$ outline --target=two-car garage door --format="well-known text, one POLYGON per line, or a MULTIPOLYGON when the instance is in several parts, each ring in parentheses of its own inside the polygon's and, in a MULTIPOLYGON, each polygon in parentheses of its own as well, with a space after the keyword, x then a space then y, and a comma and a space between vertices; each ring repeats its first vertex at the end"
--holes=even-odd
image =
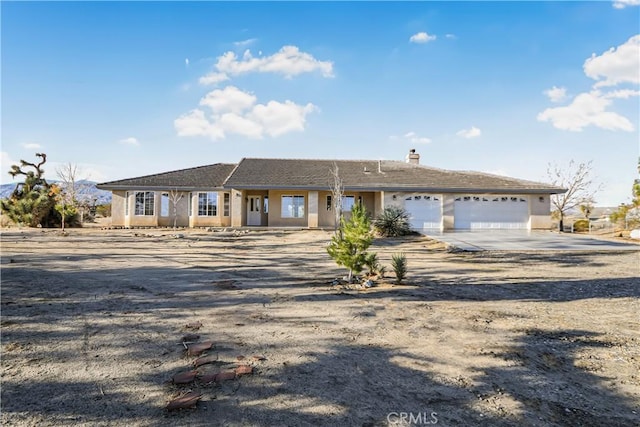
MULTIPOLYGON (((453 204, 454 229, 529 229, 529 197, 508 195, 454 195, 453 204)), ((410 215, 411 228, 418 230, 425 229, 443 229, 443 195, 419 194, 406 194, 404 201, 404 207, 410 215)))
POLYGON ((470 195, 466 196, 456 196, 454 200, 454 229, 529 229, 529 204, 527 198, 520 196, 490 195, 470 195))

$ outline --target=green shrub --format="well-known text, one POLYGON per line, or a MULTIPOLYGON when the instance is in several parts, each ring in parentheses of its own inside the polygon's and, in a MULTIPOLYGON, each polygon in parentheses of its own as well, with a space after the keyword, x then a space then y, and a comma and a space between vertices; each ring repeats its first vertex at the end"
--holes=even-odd
POLYGON ((369 276, 376 275, 383 277, 385 272, 386 272, 386 268, 380 264, 379 259, 378 261, 377 253, 371 252, 366 254, 365 259, 365 264, 369 270, 369 276))
POLYGON ((110 217, 111 215, 111 205, 110 203, 108 204, 98 205, 96 208, 96 215, 103 217, 110 217))
POLYGON ((573 231, 576 232, 588 232, 589 230, 589 221, 585 219, 581 219, 576 221, 575 221, 573 225, 573 231))
POLYGON ((407 261, 406 257, 404 253, 397 254, 392 254, 392 267, 396 276, 396 283, 400 285, 406 277, 407 271, 407 261))
POLYGON ((373 225, 378 234, 384 237, 394 237, 408 235, 412 233, 411 227, 409 222, 410 216, 406 210, 402 208, 394 206, 389 206, 382 211, 375 219, 373 225))

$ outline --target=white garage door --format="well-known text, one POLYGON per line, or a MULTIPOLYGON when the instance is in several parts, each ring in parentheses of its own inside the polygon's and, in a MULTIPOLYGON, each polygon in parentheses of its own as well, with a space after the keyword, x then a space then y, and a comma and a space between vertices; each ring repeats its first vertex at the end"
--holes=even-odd
POLYGON ((472 195, 456 197, 454 203, 454 229, 529 229, 529 207, 528 198, 523 196, 487 195, 482 196, 472 195))
POLYGON ((405 195, 404 206, 410 216, 411 227, 416 230, 423 229, 442 229, 442 199, 441 195, 422 194, 405 195))

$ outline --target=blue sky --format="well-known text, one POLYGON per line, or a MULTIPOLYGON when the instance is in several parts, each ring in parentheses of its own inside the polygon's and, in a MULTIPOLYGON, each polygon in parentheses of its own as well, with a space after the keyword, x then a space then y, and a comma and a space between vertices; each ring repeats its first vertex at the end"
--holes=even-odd
POLYGON ((1 183, 13 182, 6 170, 20 159, 33 160, 35 151, 48 153, 47 177, 54 178, 56 166, 70 162, 79 165, 84 176, 99 182, 221 162, 236 162, 245 157, 325 158, 402 160, 412 147, 422 155, 421 164, 448 169, 481 171, 547 182, 547 164, 592 161, 594 176, 604 186, 596 197, 597 205, 615 205, 629 200, 639 154, 640 0, 608 2, 253 2, 249 3, 191 2, 70 2, 56 3, 2 2, 2 112, 1 183))

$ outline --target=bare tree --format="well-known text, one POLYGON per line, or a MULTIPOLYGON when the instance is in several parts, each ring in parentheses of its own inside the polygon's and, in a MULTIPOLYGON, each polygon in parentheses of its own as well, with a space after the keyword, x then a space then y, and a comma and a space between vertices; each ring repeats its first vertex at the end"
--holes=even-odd
POLYGON ((559 217, 559 230, 563 231, 563 222, 565 217, 568 212, 583 204, 593 204, 594 196, 601 188, 601 184, 596 184, 591 176, 593 171, 592 161, 585 163, 577 163, 572 159, 568 165, 563 167, 556 164, 548 164, 547 174, 552 184, 566 189, 567 191, 563 194, 556 194, 551 197, 551 201, 554 212, 559 217))
POLYGON ((56 207, 61 216, 61 226, 63 232, 64 230, 67 217, 74 215, 79 204, 77 194, 78 193, 76 181, 78 173, 78 169, 77 165, 70 163, 57 167, 56 172, 60 182, 57 186, 56 193, 56 197, 58 204, 56 207))
POLYGON ((89 176, 81 178, 82 170, 75 164, 70 162, 60 166, 56 169, 56 173, 59 180, 57 194, 57 198, 59 205, 57 209, 61 214, 63 223, 62 227, 64 231, 65 216, 72 216, 79 213, 80 217, 80 223, 83 223, 85 219, 85 213, 90 211, 92 203, 95 205, 95 199, 94 201, 87 191, 91 184, 87 183, 89 176))
POLYGON ((180 192, 176 189, 172 189, 168 194, 169 200, 171 204, 172 208, 173 216, 173 228, 175 229, 177 228, 178 206, 179 201, 183 198, 184 194, 180 192))
POLYGON ((339 173, 339 168, 336 162, 334 162, 329 172, 329 185, 332 195, 331 207, 334 213, 334 231, 338 232, 340 225, 340 221, 342 217, 342 202, 344 195, 344 185, 339 173))

